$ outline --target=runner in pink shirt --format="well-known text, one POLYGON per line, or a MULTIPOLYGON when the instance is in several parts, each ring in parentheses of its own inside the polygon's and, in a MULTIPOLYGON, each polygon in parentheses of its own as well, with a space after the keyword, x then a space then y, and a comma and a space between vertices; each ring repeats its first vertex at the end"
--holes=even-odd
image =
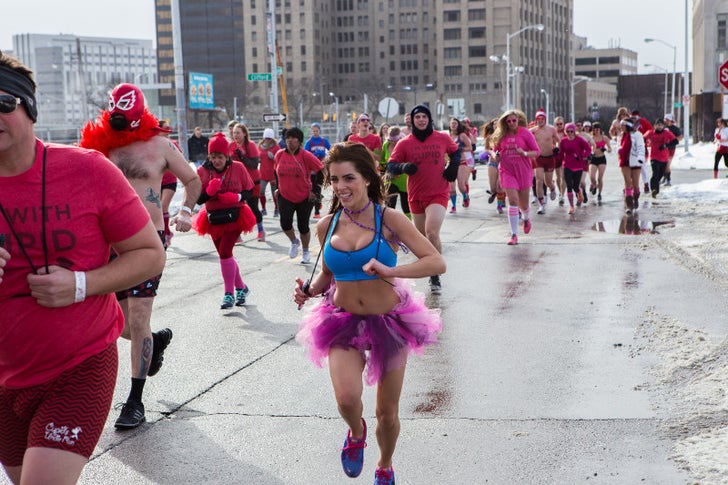
MULTIPOLYGON (((449 182, 456 181, 461 158, 461 151, 458 145, 448 134, 434 131, 431 113, 425 105, 416 105, 410 113, 412 124, 412 132, 399 142, 394 149, 387 165, 387 170, 394 175, 405 173, 409 175, 407 183, 408 200, 414 224, 420 232, 426 236, 441 254, 440 229, 445 217, 449 196, 449 182), (445 155, 450 154, 450 162, 445 169, 445 155)), ((430 280, 431 293, 439 294, 441 290, 439 275, 431 275, 430 280)))
POLYGON ((524 233, 528 234, 531 229, 529 198, 533 177, 533 164, 532 159, 540 155, 540 151, 533 133, 527 128, 528 124, 524 113, 518 110, 511 110, 506 112, 499 118, 497 127, 493 137, 493 143, 499 158, 499 173, 501 186, 505 190, 508 203, 508 213, 511 231, 511 237, 508 242, 509 246, 518 244, 518 237, 519 209, 524 222, 524 233))

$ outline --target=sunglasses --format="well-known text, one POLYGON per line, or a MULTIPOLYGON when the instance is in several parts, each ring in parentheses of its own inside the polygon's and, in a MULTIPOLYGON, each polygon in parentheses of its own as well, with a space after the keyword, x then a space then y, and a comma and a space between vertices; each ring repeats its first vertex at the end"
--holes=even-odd
POLYGON ((0 94, 0 113, 8 114, 14 112, 17 107, 23 100, 10 94, 0 94))
POLYGON ((566 133, 575 133, 575 130, 566 130, 566 133))

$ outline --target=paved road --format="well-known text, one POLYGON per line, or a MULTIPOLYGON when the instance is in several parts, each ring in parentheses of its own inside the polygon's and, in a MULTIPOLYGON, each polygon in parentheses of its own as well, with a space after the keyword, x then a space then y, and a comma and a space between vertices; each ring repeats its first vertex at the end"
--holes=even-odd
MULTIPOLYGON (((515 247, 507 247, 508 224, 486 200, 484 169, 473 185, 473 205, 448 216, 442 232, 448 269, 441 296, 429 299, 442 309, 445 326, 439 346, 410 361, 401 403, 402 431, 394 462, 398 484, 687 483, 691 476, 669 460, 672 442, 666 432, 658 396, 645 390, 654 356, 636 351, 636 328, 657 295, 666 301, 665 311, 689 314, 677 301, 681 286, 690 285, 695 307, 707 308, 720 293, 710 283, 664 258, 656 234, 633 236, 616 234, 621 220, 620 179, 611 159, 603 207, 588 205, 572 217, 552 202, 544 216, 534 215, 533 231, 515 247)), ((372 431, 363 474, 356 480, 344 477, 337 458, 346 430, 338 416, 326 369, 315 369, 292 338, 301 315, 291 301, 293 278, 304 276, 308 268, 287 257, 288 240, 276 230, 277 220, 269 216, 265 220, 269 235, 266 244, 250 238, 235 253, 252 291, 246 309, 218 310, 222 294, 218 260, 210 240, 187 234, 175 235, 153 319, 153 328, 171 327, 175 335, 160 373, 148 381, 145 397, 148 422, 136 431, 114 432, 114 409, 93 459, 82 474, 82 484, 191 483, 288 485, 372 483, 377 449, 372 431)), ((115 400, 122 402, 128 390, 128 342, 120 341, 121 368, 115 400)), ((650 223, 673 217, 648 202, 639 219, 650 223)), ((374 391, 365 390, 365 415, 374 430, 374 391)), ((706 174, 685 173, 696 180, 706 174)), ((416 284, 425 291, 425 279, 416 284)))

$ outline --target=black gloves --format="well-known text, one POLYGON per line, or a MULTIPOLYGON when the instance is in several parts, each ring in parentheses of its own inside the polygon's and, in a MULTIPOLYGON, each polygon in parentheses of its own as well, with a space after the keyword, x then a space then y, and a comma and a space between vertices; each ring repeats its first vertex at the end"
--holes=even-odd
POLYGON ((553 148, 553 155, 556 156, 557 156, 559 152, 559 148, 558 146, 553 148))
POLYGON ((387 162, 387 171, 393 175, 399 175, 403 173, 408 175, 412 175, 416 173, 418 168, 416 164, 410 163, 403 163, 387 162))
POLYGON ((452 182, 456 180, 458 175, 459 161, 457 163, 451 159, 450 163, 448 165, 443 172, 443 176, 448 182, 452 182))
POLYGON ((665 144, 660 145, 659 148, 660 151, 664 150, 668 148, 668 144, 665 143, 665 144))

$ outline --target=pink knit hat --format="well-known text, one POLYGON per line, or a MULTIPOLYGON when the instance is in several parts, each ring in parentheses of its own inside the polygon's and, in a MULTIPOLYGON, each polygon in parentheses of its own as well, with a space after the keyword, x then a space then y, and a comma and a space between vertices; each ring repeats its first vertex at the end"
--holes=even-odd
POLYGON ((225 155, 225 156, 229 156, 229 143, 225 136, 222 132, 217 132, 210 140, 208 146, 208 154, 217 153, 221 153, 225 155))

